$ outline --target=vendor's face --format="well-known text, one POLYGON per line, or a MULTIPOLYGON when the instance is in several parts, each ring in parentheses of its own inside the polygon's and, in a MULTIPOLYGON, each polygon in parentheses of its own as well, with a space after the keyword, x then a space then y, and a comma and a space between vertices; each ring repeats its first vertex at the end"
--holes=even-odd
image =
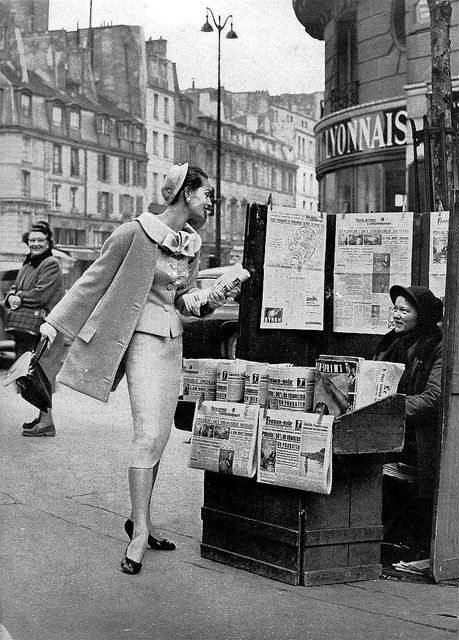
POLYGON ((394 329, 396 333, 406 333, 413 330, 416 326, 417 322, 417 311, 411 303, 402 296, 398 296, 395 301, 393 311, 394 329))
POLYGON ((39 255, 45 252, 49 247, 49 242, 47 238, 43 233, 35 231, 30 231, 28 241, 29 250, 32 255, 39 255))
POLYGON ((187 194, 185 194, 189 211, 189 223, 196 229, 203 227, 206 222, 208 214, 212 209, 212 204, 211 197, 212 191, 208 180, 203 178, 203 182, 199 188, 195 190, 189 190, 187 194))

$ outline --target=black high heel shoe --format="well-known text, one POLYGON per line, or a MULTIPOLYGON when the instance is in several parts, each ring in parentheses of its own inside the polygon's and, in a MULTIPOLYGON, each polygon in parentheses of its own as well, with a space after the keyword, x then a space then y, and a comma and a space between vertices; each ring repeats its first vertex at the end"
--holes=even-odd
MULTIPOLYGON (((170 551, 176 549, 176 545, 172 542, 164 538, 164 539, 159 540, 155 538, 150 534, 148 537, 148 544, 151 549, 161 551, 170 551)), ((132 541, 134 525, 133 520, 127 519, 124 525, 125 532, 132 541)))
POLYGON ((127 552, 129 547, 129 544, 125 552, 120 565, 123 572, 130 575, 135 575, 139 573, 142 567, 143 562, 137 562, 131 559, 127 556, 127 552))

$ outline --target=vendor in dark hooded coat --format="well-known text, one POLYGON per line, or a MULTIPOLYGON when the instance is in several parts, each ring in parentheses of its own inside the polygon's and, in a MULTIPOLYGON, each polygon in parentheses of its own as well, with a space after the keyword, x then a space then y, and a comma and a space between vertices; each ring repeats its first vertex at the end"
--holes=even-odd
MULTIPOLYGON (((394 329, 384 336, 378 346, 375 359, 405 364, 405 370, 398 386, 398 392, 406 395, 406 425, 405 444, 400 461, 415 469, 414 478, 416 489, 416 495, 413 503, 405 505, 405 521, 409 523, 411 530, 409 543, 413 544, 413 538, 419 548, 428 551, 430 544, 434 491, 437 474, 438 452, 440 438, 439 425, 442 361, 442 332, 438 326, 443 314, 443 303, 428 288, 419 286, 404 287, 396 285, 390 288, 391 299, 394 305, 393 317, 394 321, 394 329)), ((385 482, 385 507, 391 509, 391 496, 387 494, 390 483, 385 482)))

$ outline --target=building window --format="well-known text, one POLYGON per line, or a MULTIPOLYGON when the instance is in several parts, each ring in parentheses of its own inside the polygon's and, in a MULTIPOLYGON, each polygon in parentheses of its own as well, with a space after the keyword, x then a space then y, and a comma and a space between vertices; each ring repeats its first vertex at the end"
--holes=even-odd
POLYGON ((137 196, 136 199, 136 212, 139 216, 143 211, 143 197, 141 196, 137 196))
POLYGON ((159 119, 158 110, 159 112, 159 96, 158 94, 154 94, 153 99, 153 118, 155 119, 159 119))
POLYGON ((100 230, 95 230, 93 233, 94 243, 95 247, 101 247, 109 237, 110 237, 111 233, 110 231, 100 230))
POLYGON ((337 22, 337 36, 336 40, 337 44, 336 58, 337 62, 337 90, 341 93, 336 97, 342 102, 334 105, 334 110, 351 106, 356 103, 356 97, 353 93, 353 86, 356 80, 357 60, 357 40, 356 25, 357 23, 355 11, 347 14, 337 22))
POLYGON ((23 141, 23 145, 22 160, 26 162, 30 162, 31 160, 31 138, 28 136, 23 136, 22 141, 23 141))
POLYGON ((73 177, 79 177, 80 173, 79 158, 79 150, 76 148, 71 148, 70 151, 70 175, 73 177))
POLYGON ((214 168, 214 164, 213 151, 209 149, 209 150, 206 151, 206 165, 207 171, 213 173, 214 168))
POLYGON ((168 97, 164 97, 164 121, 165 123, 169 123, 170 122, 169 115, 169 99, 168 97))
POLYGON ((134 197, 127 194, 120 194, 119 199, 119 207, 120 213, 123 218, 131 217, 134 213, 135 200, 134 197))
POLYGON ((110 157, 106 154, 98 154, 98 180, 104 182, 110 182, 110 157))
POLYGON ((32 95, 28 93, 22 93, 21 96, 21 113, 22 117, 26 118, 30 118, 32 114, 32 95))
POLYGON ((158 196, 158 192, 159 178, 158 173, 154 172, 153 172, 152 176, 153 180, 153 184, 152 188, 153 194, 152 192, 153 201, 157 203, 158 196))
POLYGON ((72 109, 70 112, 70 128, 74 130, 78 130, 80 129, 81 119, 81 115, 79 111, 77 110, 72 109))
POLYGON ((137 187, 140 183, 140 161, 136 160, 135 159, 132 163, 132 185, 137 187))
POLYGON ((53 147, 53 173, 56 174, 62 174, 62 146, 58 144, 54 144, 53 147))
POLYGON ((288 191, 289 193, 293 193, 294 191, 294 187, 293 174, 289 172, 288 175, 288 191))
POLYGON ((109 192, 98 192, 98 201, 97 212, 107 216, 113 212, 113 194, 109 192))
POLYGON ((104 135, 109 135, 110 131, 110 120, 108 116, 98 116, 97 123, 98 133, 100 133, 104 135))
POLYGON ((158 132, 154 131, 153 130, 152 137, 152 147, 153 147, 152 151, 153 155, 158 155, 158 132))
POLYGON ((141 143, 142 141, 142 128, 137 126, 137 127, 134 128, 135 142, 137 143, 141 143))
POLYGON ((85 246, 86 242, 86 235, 85 230, 66 228, 55 228, 54 232, 56 244, 71 246, 85 246))
POLYGON ((237 179, 237 163, 235 159, 231 159, 230 162, 230 176, 232 181, 236 181, 237 179))
POLYGON ((163 139, 163 154, 164 158, 169 158, 169 136, 166 134, 164 134, 163 139))
POLYGON ((254 162, 252 165, 252 182, 253 186, 258 186, 258 168, 256 164, 254 162))
POLYGON ((59 209, 61 205, 60 200, 59 198, 61 185, 56 184, 52 184, 52 208, 55 209, 59 209))
POLYGON ((125 123, 120 122, 119 124, 118 122, 118 135, 119 139, 121 139, 128 140, 129 138, 129 127, 130 126, 125 123))
POLYGON ((130 184, 130 160, 127 158, 119 158, 119 184, 130 184))
POLYGON ((405 14, 405 0, 393 0, 392 7, 391 26, 394 40, 397 46, 402 50, 406 50, 406 37, 405 14))
POLYGON ((78 188, 76 187, 70 187, 70 198, 71 210, 77 210, 77 198, 78 188))
POLYGON ((29 171, 23 170, 22 173, 22 196, 25 197, 29 197, 31 194, 31 175, 29 171))
POLYGON ((61 127, 63 122, 63 110, 62 106, 58 105, 53 105, 52 110, 52 125, 55 127, 61 127))
POLYGON ((192 145, 190 145, 189 148, 189 160, 190 164, 195 165, 196 163, 197 153, 196 146, 192 145))

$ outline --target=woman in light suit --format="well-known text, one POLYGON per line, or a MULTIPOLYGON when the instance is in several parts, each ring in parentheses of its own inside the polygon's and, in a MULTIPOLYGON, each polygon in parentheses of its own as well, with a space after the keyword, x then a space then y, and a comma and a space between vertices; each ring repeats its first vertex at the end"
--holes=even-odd
POLYGON ((137 574, 141 568, 144 553, 148 546, 155 549, 173 550, 175 545, 159 536, 150 516, 150 502, 161 456, 169 437, 180 386, 183 330, 177 311, 185 315, 206 315, 227 301, 225 297, 212 295, 204 306, 197 309, 191 299, 199 266, 200 237, 194 229, 204 226, 211 203, 211 190, 206 172, 186 164, 173 166, 163 182, 162 193, 168 206, 163 213, 157 216, 147 212, 117 228, 103 246, 100 256, 74 285, 49 315, 40 332, 52 341, 59 331, 74 341, 59 378, 61 382, 81 392, 106 402, 125 371, 127 379, 134 429, 129 467, 129 482, 131 501, 131 517, 125 522, 125 529, 131 540, 121 562, 121 569, 127 574, 137 574))

